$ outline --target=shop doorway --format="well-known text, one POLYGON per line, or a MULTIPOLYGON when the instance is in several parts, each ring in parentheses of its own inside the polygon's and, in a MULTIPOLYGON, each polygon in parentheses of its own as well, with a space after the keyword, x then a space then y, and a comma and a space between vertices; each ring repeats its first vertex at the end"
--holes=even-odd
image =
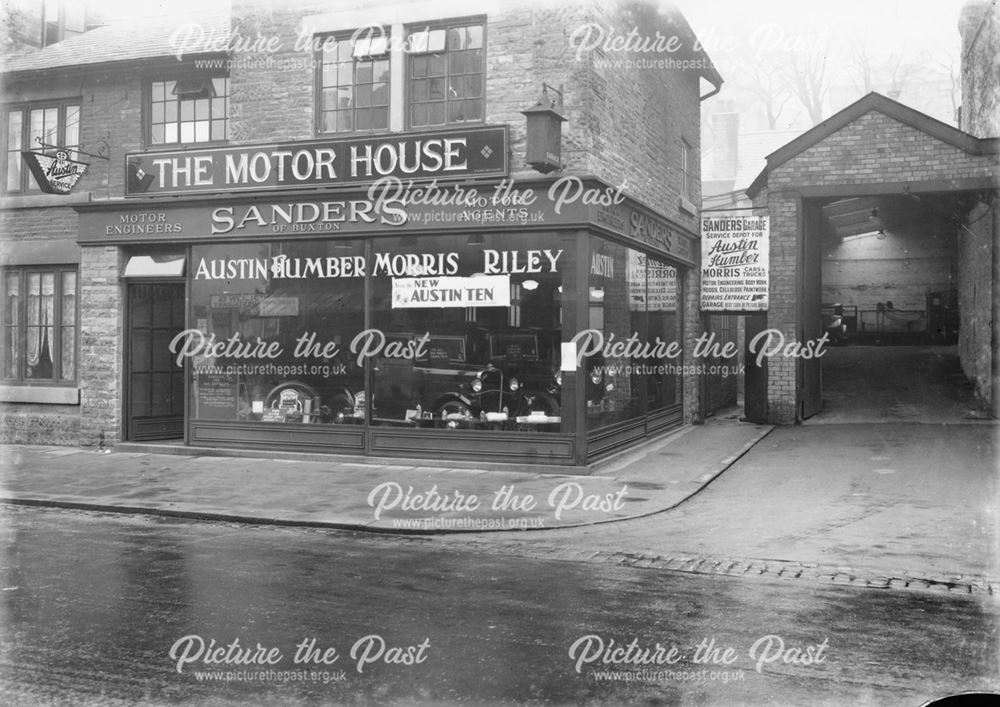
POLYGON ((126 438, 131 441, 165 440, 183 437, 184 409, 184 368, 176 366, 170 354, 169 345, 176 334, 184 329, 185 317, 185 284, 181 281, 128 283, 127 287, 126 340, 126 438))

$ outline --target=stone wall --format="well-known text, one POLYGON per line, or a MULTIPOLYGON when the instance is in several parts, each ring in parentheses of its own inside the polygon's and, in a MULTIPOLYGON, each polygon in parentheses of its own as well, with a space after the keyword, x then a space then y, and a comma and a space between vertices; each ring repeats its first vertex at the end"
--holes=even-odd
POLYGON ((962 88, 961 129, 978 137, 1000 137, 1000 5, 990 0, 969 0, 963 8, 959 23, 959 29, 962 39, 962 57, 961 74, 962 88))

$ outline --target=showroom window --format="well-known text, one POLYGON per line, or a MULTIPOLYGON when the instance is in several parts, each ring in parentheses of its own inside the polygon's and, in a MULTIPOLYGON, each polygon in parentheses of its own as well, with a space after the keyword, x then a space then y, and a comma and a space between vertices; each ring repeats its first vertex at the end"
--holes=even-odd
POLYGON ((561 428, 560 324, 564 258, 556 235, 484 235, 481 243, 470 244, 468 235, 413 238, 388 238, 376 240, 372 276, 372 325, 400 350, 412 349, 413 357, 380 357, 373 360, 373 424, 460 430, 501 430, 531 432, 558 432, 561 428))
POLYGON ((230 347, 211 350, 212 356, 192 356, 194 419, 257 421, 265 423, 347 424, 365 421, 364 369, 349 352, 350 343, 364 328, 364 250, 360 240, 328 240, 198 246, 192 248, 191 325, 172 351, 175 356, 212 338, 230 347))
POLYGON ((678 292, 676 268, 634 249, 596 237, 590 237, 590 270, 588 287, 589 333, 582 346, 596 352, 586 357, 586 412, 588 429, 595 429, 638 418, 650 412, 673 406, 679 402, 679 375, 682 361, 678 348, 670 358, 668 345, 679 346, 678 292), (613 344, 631 342, 624 355, 616 355, 613 344), (603 347, 596 346, 594 342, 603 342, 603 347))

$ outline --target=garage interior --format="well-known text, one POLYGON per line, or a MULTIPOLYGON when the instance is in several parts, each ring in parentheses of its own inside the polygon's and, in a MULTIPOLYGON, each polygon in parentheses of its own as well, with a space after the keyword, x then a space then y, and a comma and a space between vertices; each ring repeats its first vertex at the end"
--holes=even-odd
POLYGON ((969 271, 971 258, 961 256, 960 249, 973 233, 964 225, 979 199, 975 193, 939 193, 870 195, 819 201, 820 258, 819 311, 810 313, 830 335, 831 343, 821 365, 822 410, 810 419, 815 422, 859 422, 897 420, 936 422, 959 421, 982 416, 972 385, 963 372, 958 348, 964 326, 975 327, 974 317, 963 323, 961 312, 975 307, 976 280, 969 271))

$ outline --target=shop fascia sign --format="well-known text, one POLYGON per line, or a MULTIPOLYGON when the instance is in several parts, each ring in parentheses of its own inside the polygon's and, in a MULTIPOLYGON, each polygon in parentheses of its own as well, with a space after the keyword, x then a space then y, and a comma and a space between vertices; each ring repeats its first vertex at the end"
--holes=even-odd
POLYGON ((412 181, 505 177, 509 172, 508 126, 502 125, 418 133, 402 133, 350 138, 332 138, 314 141, 260 145, 244 145, 162 152, 131 153, 126 155, 126 196, 172 195, 260 190, 281 190, 369 184, 387 176, 412 181))

